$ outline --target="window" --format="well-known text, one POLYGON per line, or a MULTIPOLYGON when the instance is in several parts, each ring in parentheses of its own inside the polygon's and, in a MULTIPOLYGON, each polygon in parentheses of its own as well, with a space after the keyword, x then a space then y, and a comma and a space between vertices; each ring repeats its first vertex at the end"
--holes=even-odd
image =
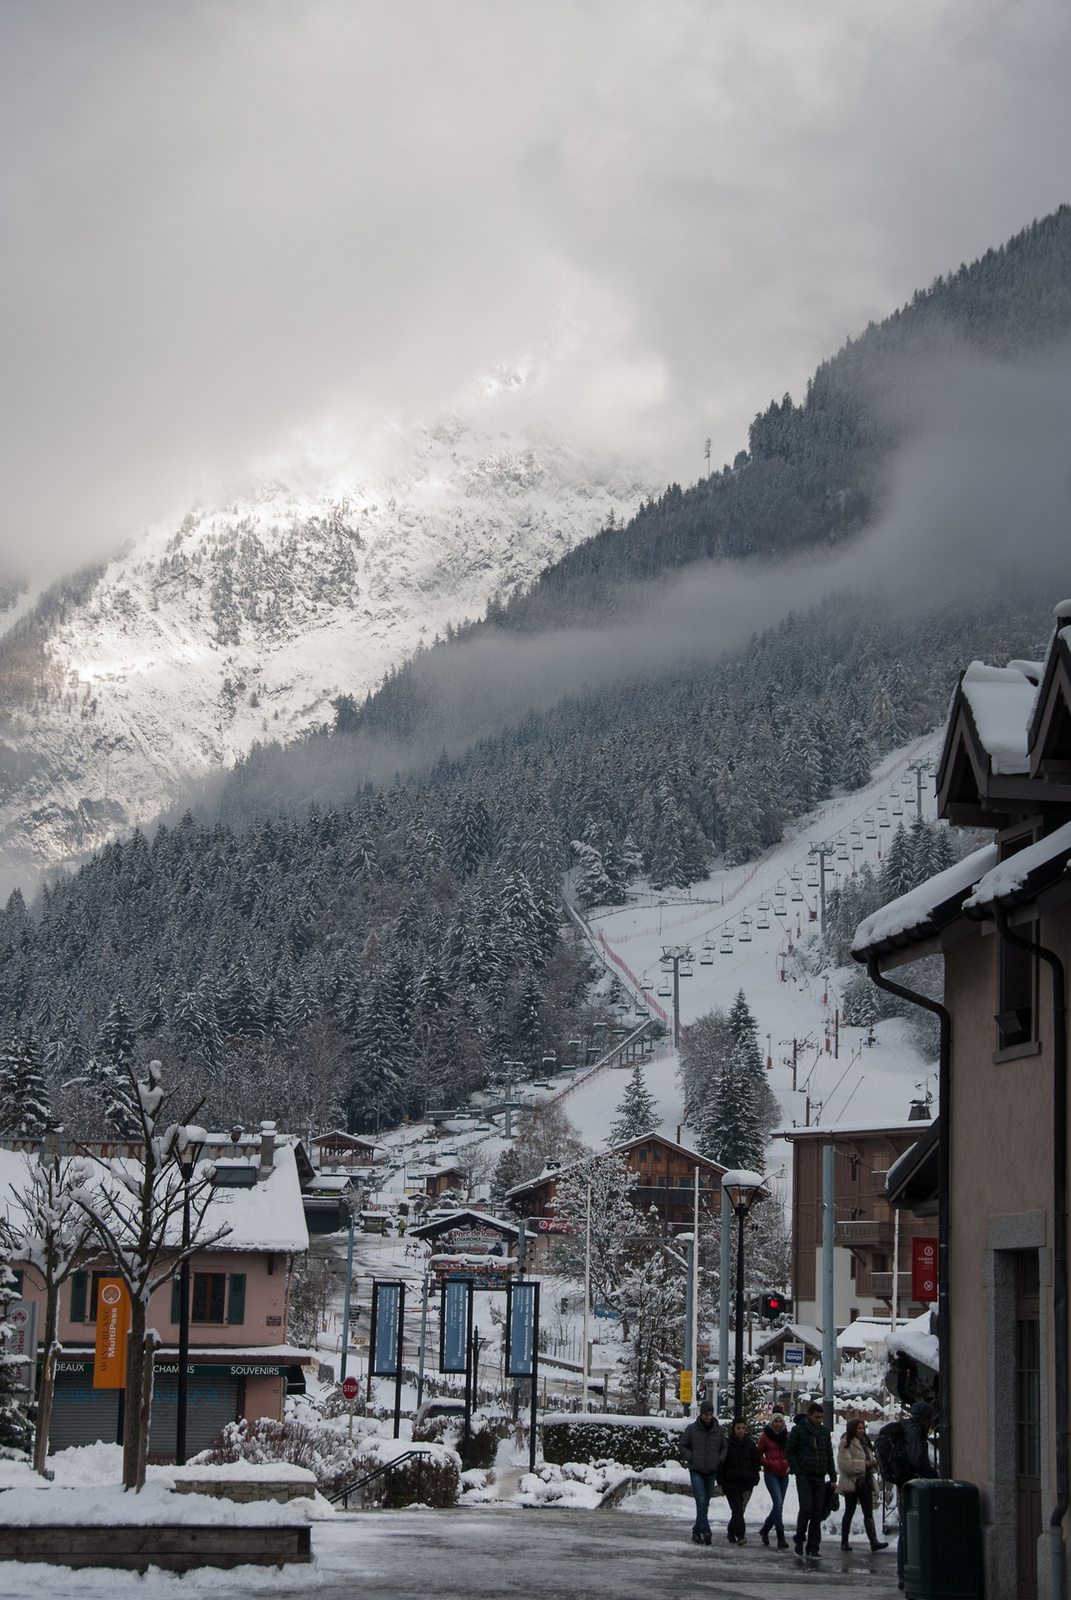
POLYGON ((652 1159, 657 1162, 661 1162, 662 1158, 662 1151, 657 1147, 655 1147, 652 1152, 652 1159))
POLYGON ((887 1254, 876 1252, 872 1255, 871 1271, 875 1273, 883 1273, 889 1270, 887 1254))
POLYGON ((227 1322, 232 1325, 244 1323, 245 1307, 246 1275, 234 1273, 230 1274, 227 1317, 227 1322))
POLYGON ((97 1318, 97 1306, 99 1287, 101 1280, 118 1276, 114 1270, 99 1270, 91 1273, 84 1271, 77 1271, 72 1274, 70 1297, 70 1321, 78 1323, 95 1322, 97 1318))
POLYGON ((193 1283, 191 1321, 195 1323, 224 1323, 224 1315, 226 1284, 226 1274, 193 1273, 193 1283))

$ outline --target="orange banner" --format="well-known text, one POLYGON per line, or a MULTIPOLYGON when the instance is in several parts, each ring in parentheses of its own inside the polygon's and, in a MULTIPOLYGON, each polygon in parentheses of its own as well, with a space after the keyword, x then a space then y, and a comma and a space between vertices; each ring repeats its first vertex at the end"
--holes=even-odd
POLYGON ((127 1334, 130 1324, 130 1305, 128 1292, 121 1279, 108 1277, 98 1281, 94 1384, 95 1388, 121 1388, 125 1386, 126 1370, 127 1334))

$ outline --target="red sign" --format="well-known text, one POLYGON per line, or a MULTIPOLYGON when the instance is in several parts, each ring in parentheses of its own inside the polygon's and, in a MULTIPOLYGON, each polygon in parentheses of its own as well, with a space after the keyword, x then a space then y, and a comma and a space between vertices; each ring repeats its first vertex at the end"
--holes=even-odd
POLYGON ((564 1218, 533 1218, 536 1231, 547 1233, 570 1233, 574 1231, 572 1222, 564 1218))
POLYGON ((911 1296, 914 1301, 920 1303, 929 1303, 938 1299, 937 1284, 938 1239, 929 1237, 915 1237, 912 1241, 912 1279, 911 1296))
POLYGON ((360 1386, 358 1380, 352 1376, 348 1376, 342 1382, 341 1386, 343 1395, 347 1401, 352 1401, 356 1399, 358 1395, 360 1386))

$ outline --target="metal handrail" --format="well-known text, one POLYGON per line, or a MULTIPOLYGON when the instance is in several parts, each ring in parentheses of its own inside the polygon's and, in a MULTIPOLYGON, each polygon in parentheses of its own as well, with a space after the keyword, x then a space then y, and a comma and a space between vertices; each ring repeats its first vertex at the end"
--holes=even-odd
MULTIPOLYGON (((421 1491, 423 1459, 432 1453, 426 1449, 411 1449, 391 1461, 378 1466, 328 1499, 330 1504, 344 1503, 344 1509, 348 1510, 348 1498, 376 1478, 386 1474, 392 1474, 395 1468, 412 1458, 416 1458, 418 1462, 417 1473, 417 1496, 419 1501, 421 1491)), ((387 1497, 387 1508, 391 1505, 392 1481, 388 1484, 387 1497)))

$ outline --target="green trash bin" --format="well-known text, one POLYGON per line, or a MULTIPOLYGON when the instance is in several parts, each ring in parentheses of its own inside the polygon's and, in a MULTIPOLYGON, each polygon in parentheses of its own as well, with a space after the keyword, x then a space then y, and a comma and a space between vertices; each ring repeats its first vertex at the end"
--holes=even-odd
POLYGON ((914 1479, 903 1487, 902 1511, 905 1521, 905 1593, 909 1600, 982 1600, 983 1587, 980 1500, 978 1486, 965 1481, 914 1479))

